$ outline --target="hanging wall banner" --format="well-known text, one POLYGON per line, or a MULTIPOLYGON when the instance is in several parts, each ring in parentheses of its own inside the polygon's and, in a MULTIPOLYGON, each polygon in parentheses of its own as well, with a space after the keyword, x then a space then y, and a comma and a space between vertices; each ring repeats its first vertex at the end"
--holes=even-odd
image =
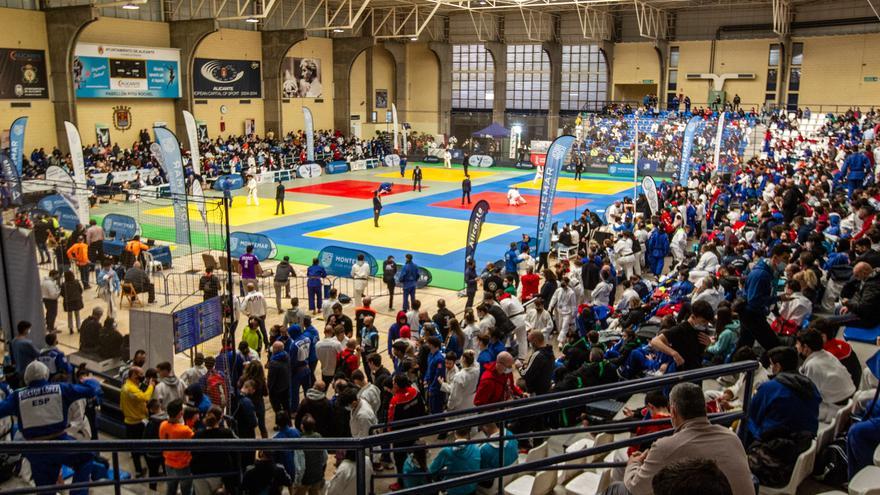
POLYGON ((2 171, 2 175, 7 182, 6 186, 9 194, 10 202, 12 206, 21 206, 22 189, 20 177, 16 170, 13 162, 5 152, 0 152, 0 171, 2 171))
POLYGON ((564 135, 555 139, 549 147, 544 168, 539 205, 537 232, 538 253, 549 253, 553 203, 555 199, 557 183, 564 159, 568 153, 575 139, 573 135, 564 135))
POLYGON ((306 149, 308 162, 314 162, 314 153, 315 149, 314 144, 314 126, 312 113, 309 108, 303 106, 302 109, 304 117, 306 140, 306 149))
POLYGON ((198 98, 262 98, 262 84, 260 62, 243 60, 227 60, 196 58, 194 62, 193 79, 193 97, 198 98))
POLYGON ((20 117, 14 121, 10 129, 10 137, 9 150, 10 156, 20 177, 22 173, 23 163, 24 141, 28 117, 20 117))
POLYGON ((682 159, 679 176, 679 184, 686 185, 690 172, 690 160, 693 147, 693 143, 697 128, 702 118, 698 116, 694 116, 689 120, 684 132, 683 138, 682 159))
POLYGON ((393 138, 393 148, 394 152, 400 152, 401 149, 399 145, 398 138, 398 116, 396 106, 393 102, 392 104, 392 116, 393 138))
POLYGON ((87 225, 89 220, 89 209, 88 194, 81 140, 80 135, 75 125, 67 121, 64 121, 73 169, 73 176, 76 187, 77 207, 76 212, 81 224, 87 225))
POLYGON ((490 208, 489 203, 485 200, 480 200, 475 205, 472 210, 468 227, 465 252, 465 269, 466 271, 468 261, 474 258, 476 249, 481 233, 482 227, 490 208))
POLYGON ((46 59, 44 50, 26 50, 14 48, 0 48, 0 100, 16 100, 49 99, 49 80, 46 68, 46 59))
POLYGON ((179 143, 174 133, 164 127, 153 127, 154 133, 158 142, 151 145, 151 150, 158 160, 165 171, 172 196, 172 202, 175 218, 176 243, 181 244, 190 244, 189 222, 183 166, 179 143))
POLYGON ((644 176, 642 183, 642 188, 650 207, 652 214, 656 214, 659 210, 659 206, 658 195, 655 180, 650 176, 644 176))
POLYGON ((180 51, 176 49, 77 43, 73 63, 74 85, 77 98, 180 98, 180 51))
POLYGON ((202 171, 200 159, 199 143, 196 125, 196 122, 193 115, 188 110, 183 110, 184 123, 190 148, 190 153, 192 164, 192 169, 195 174, 201 175, 202 171))

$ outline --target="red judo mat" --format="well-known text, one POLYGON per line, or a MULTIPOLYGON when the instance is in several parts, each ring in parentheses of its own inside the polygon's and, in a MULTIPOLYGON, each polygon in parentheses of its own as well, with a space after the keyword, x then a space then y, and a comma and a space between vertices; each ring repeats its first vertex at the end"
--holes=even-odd
MULTIPOLYGON (((496 213, 533 216, 537 216, 539 208, 539 196, 535 195, 522 194, 522 197, 528 202, 524 205, 518 206, 508 206, 506 193, 496 192, 481 192, 476 194, 471 195, 472 204, 461 205, 461 199, 457 198, 452 200, 444 201, 431 204, 430 206, 467 210, 472 209, 474 203, 481 200, 487 200, 490 205, 490 212, 496 213)), ((576 207, 580 208, 589 203, 591 201, 586 199, 563 198, 557 197, 554 202, 553 209, 554 215, 573 209, 576 207)))
MULTIPOLYGON (((343 197, 357 199, 371 199, 375 190, 380 186, 380 182, 352 180, 342 180, 340 181, 330 182, 286 189, 287 192, 296 193, 315 194, 329 196, 343 197)), ((411 186, 403 184, 394 184, 390 194, 394 194, 412 191, 411 186)), ((428 189, 424 185, 422 189, 428 189)))

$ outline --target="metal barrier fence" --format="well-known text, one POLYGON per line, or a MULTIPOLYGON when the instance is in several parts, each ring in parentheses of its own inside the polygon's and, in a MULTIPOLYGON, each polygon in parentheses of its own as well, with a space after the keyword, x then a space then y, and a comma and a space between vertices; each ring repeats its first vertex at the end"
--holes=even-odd
MULTIPOLYGON (((615 386, 592 387, 574 392, 506 402, 498 407, 504 409, 489 411, 479 408, 418 418, 423 423, 407 427, 412 421, 392 423, 388 431, 361 438, 331 438, 204 440, 113 440, 73 442, 65 441, 0 442, 0 454, 86 453, 101 452, 110 454, 114 476, 112 480, 44 487, 30 487, 5 491, 9 494, 29 494, 48 491, 113 485, 116 494, 120 494, 122 486, 177 479, 181 480, 207 476, 214 477, 224 473, 205 475, 120 480, 119 454, 126 452, 158 452, 174 450, 205 452, 250 453, 258 450, 270 452, 287 451, 342 450, 355 452, 358 495, 374 493, 373 484, 367 482, 366 463, 370 454, 395 445, 407 445, 430 436, 491 423, 499 423, 503 432, 508 424, 526 418, 555 414, 567 408, 576 408, 595 402, 672 386, 679 383, 699 381, 739 373, 745 373, 745 390, 749 391, 744 398, 742 411, 711 415, 709 420, 726 425, 748 417, 754 373, 758 365, 755 361, 728 364, 619 383, 615 386)), ((400 494, 430 493, 477 482, 497 480, 499 494, 503 491, 502 480, 505 476, 550 469, 585 469, 618 465, 613 463, 591 462, 574 465, 567 463, 649 441, 674 433, 671 428, 660 432, 637 436, 580 450, 547 457, 543 459, 470 473, 449 473, 449 478, 396 492, 400 494)), ((546 437, 579 432, 621 431, 646 422, 629 422, 580 428, 534 432, 534 436, 546 437)), ((502 453, 505 441, 517 436, 504 435, 497 438, 502 453)), ((741 439, 746 431, 745 421, 740 421, 739 432, 741 439)), ((427 445, 414 448, 432 448, 440 445, 427 445)))

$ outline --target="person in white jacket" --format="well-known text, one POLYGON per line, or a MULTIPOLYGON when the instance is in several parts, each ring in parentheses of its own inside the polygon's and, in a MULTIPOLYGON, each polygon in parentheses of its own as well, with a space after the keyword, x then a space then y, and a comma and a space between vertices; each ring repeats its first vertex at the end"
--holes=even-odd
POLYGON ((591 293, 591 300, 593 305, 610 306, 610 295, 613 288, 610 282, 608 281, 610 277, 610 270, 606 267, 600 271, 600 280, 591 293))
POLYGON ((473 350, 465 350, 461 358, 462 367, 453 375, 452 381, 447 381, 440 377, 441 391, 447 394, 447 411, 454 411, 472 408, 475 394, 479 378, 479 366, 476 365, 476 358, 473 350))
POLYGON ((796 327, 800 328, 806 318, 810 316, 812 312, 812 302, 800 292, 802 288, 799 281, 795 280, 789 280, 786 284, 785 295, 780 298, 779 306, 779 315, 786 320, 792 322, 796 327))
POLYGON ((689 272, 689 279, 692 283, 696 283, 708 275, 714 275, 718 268, 719 264, 719 259, 714 249, 714 245, 710 243, 702 246, 700 258, 694 268, 689 272))
POLYGON ((498 303, 515 327, 513 335, 518 346, 518 355, 521 360, 527 355, 528 345, 526 340, 527 334, 526 330, 525 315, 526 312, 521 302, 515 295, 511 295, 500 300, 498 303))
POLYGON ((368 402, 359 398, 357 389, 349 388, 343 394, 340 398, 341 405, 350 411, 350 417, 349 424, 351 431, 352 438, 364 438, 370 435, 370 427, 379 423, 375 412, 368 402))
POLYGON ((550 312, 556 315, 557 328, 559 333, 557 338, 560 346, 566 341, 568 330, 574 326, 574 319, 577 309, 576 304, 577 304, 575 292, 569 286, 569 281, 568 277, 563 277, 561 284, 552 297, 549 306, 550 312))
POLYGON ((357 396, 358 400, 366 402, 374 412, 379 410, 381 403, 381 391, 376 385, 367 381, 364 372, 358 369, 353 372, 351 376, 353 382, 358 388, 357 396))
POLYGON ((553 330, 553 322, 550 313, 544 309, 544 302, 540 297, 535 299, 532 308, 529 309, 526 315, 526 327, 527 333, 533 331, 539 331, 543 333, 545 341, 549 341, 553 330))
POLYGON ((823 349, 824 345, 821 334, 818 330, 810 329, 799 333, 796 337, 795 347, 804 360, 799 372, 809 378, 816 386, 822 398, 822 403, 819 410, 819 421, 830 422, 836 413, 855 392, 855 386, 847 369, 836 357, 823 349))
POLYGON ((687 227, 681 224, 675 232, 670 243, 670 249, 673 259, 673 265, 679 264, 684 258, 687 247, 687 227))
POLYGON ((704 300, 712 306, 713 310, 717 310, 718 306, 724 299, 724 295, 717 285, 717 280, 714 275, 709 275, 702 278, 698 285, 693 292, 691 302, 692 304, 700 300, 704 300))
POLYGON ((259 206, 259 199, 257 193, 257 182, 255 177, 251 175, 252 176, 248 176, 247 185, 248 195, 247 193, 246 203, 248 206, 251 205, 252 200, 256 206, 259 206))
POLYGON ((153 397, 159 401, 160 407, 164 410, 170 402, 176 399, 185 399, 185 385, 174 375, 171 363, 166 361, 156 365, 159 380, 154 388, 153 397))
MULTIPOLYGON (((355 495, 358 493, 357 476, 357 451, 353 450, 337 451, 336 455, 337 463, 336 470, 332 478, 327 482, 324 493, 327 495, 355 495)), ((373 474, 372 463, 368 456, 365 456, 365 484, 370 487, 371 479, 373 474)))
POLYGON ((361 305, 368 279, 371 273, 371 266, 365 262, 365 258, 363 254, 358 254, 356 263, 352 266, 350 274, 354 282, 354 293, 352 299, 356 304, 361 305))
POLYGON ((183 383, 185 387, 199 383, 200 379, 207 374, 207 369, 204 364, 205 358, 203 354, 199 352, 197 352, 194 359, 194 366, 193 366, 182 373, 180 379, 183 383))

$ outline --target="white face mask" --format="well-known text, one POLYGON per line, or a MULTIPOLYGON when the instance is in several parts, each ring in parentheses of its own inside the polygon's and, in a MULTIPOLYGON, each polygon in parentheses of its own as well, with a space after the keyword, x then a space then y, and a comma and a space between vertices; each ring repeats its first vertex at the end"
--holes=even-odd
POLYGON ((512 374, 512 368, 507 368, 503 370, 503 374, 512 374))

